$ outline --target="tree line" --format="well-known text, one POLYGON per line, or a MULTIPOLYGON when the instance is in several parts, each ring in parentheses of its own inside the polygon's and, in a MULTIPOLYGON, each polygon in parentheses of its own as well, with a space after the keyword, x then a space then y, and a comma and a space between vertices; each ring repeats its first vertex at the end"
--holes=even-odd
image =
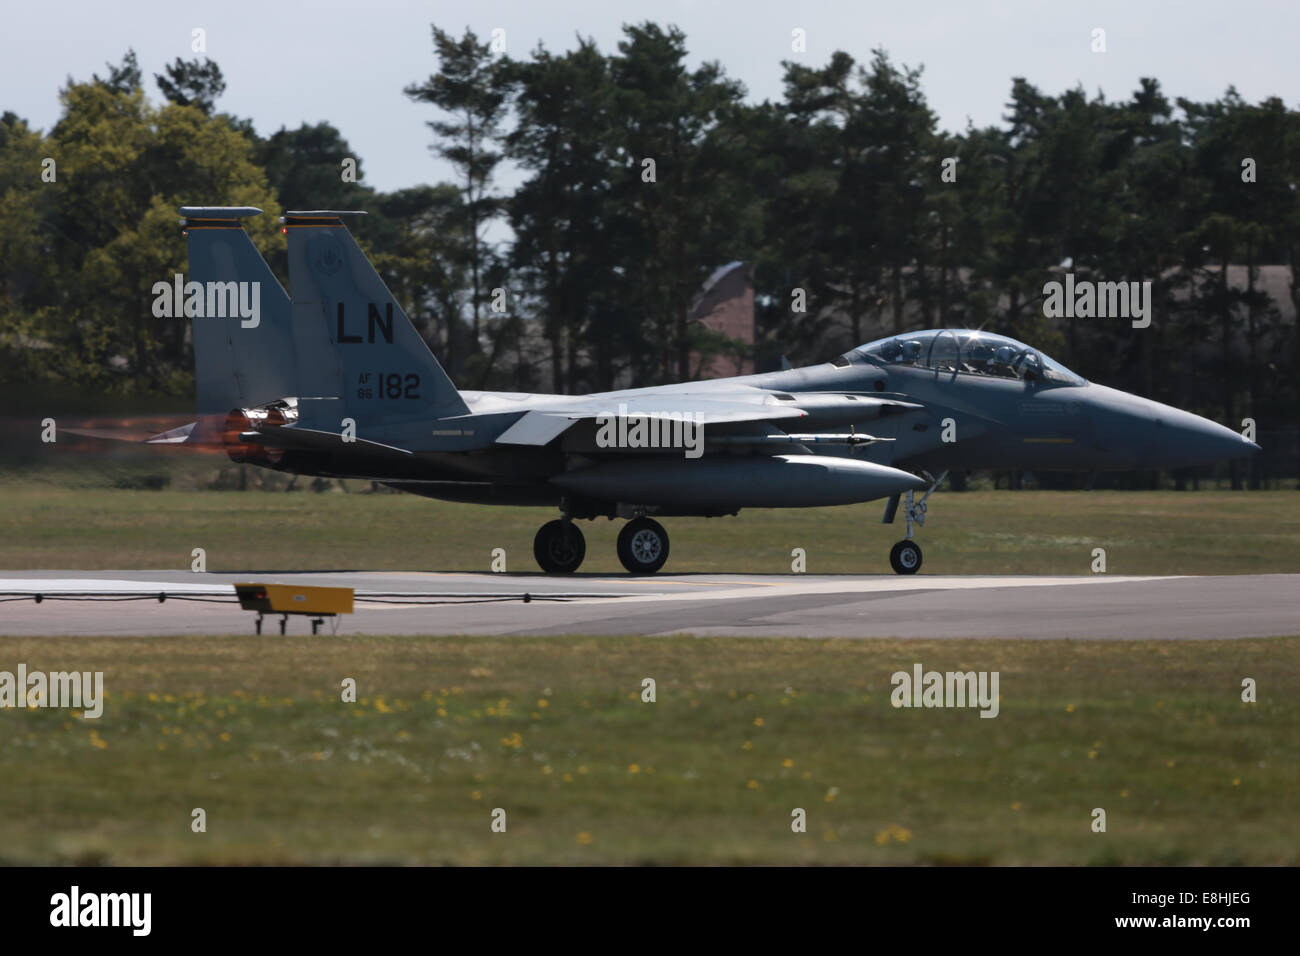
POLYGON ((277 215, 290 208, 365 209, 357 238, 460 387, 582 392, 689 378, 693 355, 741 353, 761 369, 823 360, 882 335, 935 326, 976 326, 1025 339, 1089 378, 1207 414, 1231 426, 1253 416, 1261 429, 1293 427, 1300 390, 1297 259, 1300 248, 1300 118, 1277 97, 1249 104, 1231 87, 1213 103, 1169 98, 1154 77, 1115 103, 1077 88, 1053 95, 1014 77, 1001 124, 945 132, 925 100, 921 69, 896 64, 880 49, 864 63, 841 51, 821 65, 785 61, 783 98, 756 104, 718 62, 689 67, 687 38, 678 28, 629 24, 613 52, 580 37, 569 51, 504 56, 474 34, 432 30, 434 72, 393 93, 428 106, 431 147, 452 169, 452 180, 385 192, 366 186, 362 160, 329 122, 261 134, 250 121, 217 110, 225 79, 215 61, 178 59, 147 83, 132 52, 105 73, 64 85, 60 120, 44 133, 9 111, 0 120, 0 383, 70 385, 94 393, 186 394, 193 384, 186 324, 151 316, 151 286, 186 267, 175 209, 185 203, 259 206, 267 212, 247 225, 279 276, 288 278, 277 215), (1069 272, 1082 279, 1152 282, 1152 324, 1138 331, 1123 320, 1044 317, 1043 284, 1069 272), (733 259, 745 261, 756 295, 756 342, 732 342, 690 318, 703 279, 733 259), (505 163, 524 176, 512 193, 498 186, 505 163))

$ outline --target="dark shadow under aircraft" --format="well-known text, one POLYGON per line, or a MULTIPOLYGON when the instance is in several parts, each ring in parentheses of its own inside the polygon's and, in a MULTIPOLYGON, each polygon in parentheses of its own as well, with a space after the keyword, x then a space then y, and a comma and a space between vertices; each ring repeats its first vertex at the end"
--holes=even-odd
POLYGON ((668 560, 669 536, 656 517, 734 515, 744 508, 816 507, 886 499, 885 523, 903 511, 907 536, 892 547, 891 564, 899 574, 916 573, 923 560, 913 532, 925 520, 926 500, 950 469, 1103 470, 1168 469, 1245 456, 1260 449, 1235 431, 1184 411, 1086 381, 1040 352, 1007 337, 959 328, 908 333, 860 346, 830 363, 764 374, 577 396, 458 391, 352 238, 339 211, 291 211, 284 216, 292 296, 287 296, 241 226, 254 208, 184 207, 191 273, 183 291, 193 330, 199 419, 150 442, 222 446, 233 460, 291 473, 372 480, 415 494, 461 502, 555 506, 561 514, 536 533, 534 556, 547 573, 574 572, 585 557, 585 539, 574 520, 602 517, 629 519, 618 537, 618 558, 631 573, 655 573, 668 560), (257 291, 258 315, 242 319, 234 303, 248 288, 257 291))

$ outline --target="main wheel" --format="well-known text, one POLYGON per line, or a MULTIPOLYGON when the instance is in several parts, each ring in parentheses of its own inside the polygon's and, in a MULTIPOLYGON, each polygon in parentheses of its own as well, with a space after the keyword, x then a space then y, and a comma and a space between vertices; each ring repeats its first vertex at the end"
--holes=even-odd
POLYGON ((915 574, 920 568, 922 564, 922 553, 920 547, 913 540, 901 540, 893 546, 890 553, 890 562, 894 571, 899 574, 915 574))
POLYGON ((534 557, 543 571, 553 574, 566 574, 575 572, 585 558, 585 539, 580 529, 570 522, 557 519, 547 523, 540 528, 534 540, 534 557))
POLYGON ((666 531, 658 522, 642 516, 628 522, 620 532, 617 542, 617 554, 624 567, 633 574, 653 574, 663 566, 669 555, 669 539, 666 531))

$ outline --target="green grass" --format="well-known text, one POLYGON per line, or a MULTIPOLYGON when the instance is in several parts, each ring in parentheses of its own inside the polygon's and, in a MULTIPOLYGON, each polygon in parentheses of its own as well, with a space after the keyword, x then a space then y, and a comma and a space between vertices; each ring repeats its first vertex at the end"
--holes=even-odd
POLYGON ((109 700, 98 722, 54 710, 0 709, 0 863, 278 863, 1243 864, 1300 864, 1296 741, 1300 734, 1300 638, 1185 643, 720 639, 347 637, 0 639, 0 668, 103 670, 109 700), (915 662, 934 670, 999 670, 1001 715, 982 720, 974 710, 893 709, 889 676, 915 662), (1241 678, 1257 679, 1259 702, 1240 702, 1241 678), (489 832, 492 809, 507 811, 507 833, 489 832), (360 701, 341 703, 340 684, 355 678, 360 701), (791 833, 792 809, 807 810, 807 833, 791 833), (194 807, 207 812, 207 833, 189 830, 194 807), (1108 812, 1107 833, 1091 832, 1092 810, 1108 812), (655 704, 639 699, 646 676, 658 682, 655 704))
MULTIPOLYGON (((0 569, 190 569, 192 548, 205 548, 208 570, 286 569, 379 569, 488 571, 494 547, 506 549, 508 571, 536 571, 531 543, 537 528, 556 514, 548 509, 464 505, 394 494, 292 492, 146 491, 48 485, 13 478, 0 483, 0 569)), ((1090 573, 1093 548, 1105 548, 1111 574, 1174 574, 1300 572, 1300 495, 1293 491, 1231 492, 1005 492, 938 493, 931 498, 928 523, 917 533, 925 551, 924 573, 1090 573)), ((888 548, 903 535, 903 525, 881 526, 882 502, 835 508, 743 511, 736 518, 664 519, 673 541, 667 572, 790 573, 792 548, 805 549, 808 573, 888 573, 888 548)), ((580 522, 589 543, 583 572, 622 573, 613 546, 621 521, 580 522)))

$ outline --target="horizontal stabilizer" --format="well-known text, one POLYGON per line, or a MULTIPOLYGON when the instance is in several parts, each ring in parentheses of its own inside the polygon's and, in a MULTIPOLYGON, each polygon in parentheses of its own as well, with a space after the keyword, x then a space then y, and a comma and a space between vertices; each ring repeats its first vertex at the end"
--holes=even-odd
POLYGON ((193 422, 183 426, 163 432, 146 439, 147 444, 178 444, 188 442, 198 422, 193 422))
POLYGON ((201 444, 199 431, 200 422, 192 422, 182 426, 152 435, 144 435, 136 429, 127 430, 120 428, 86 428, 66 427, 60 428, 60 432, 93 439, 155 445, 201 444))

